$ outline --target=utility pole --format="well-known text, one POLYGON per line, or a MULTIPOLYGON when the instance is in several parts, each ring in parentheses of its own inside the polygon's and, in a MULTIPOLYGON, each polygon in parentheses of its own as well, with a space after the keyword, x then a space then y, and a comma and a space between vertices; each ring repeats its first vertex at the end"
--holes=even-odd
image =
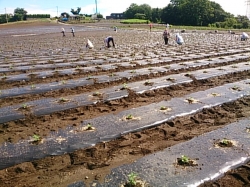
POLYGON ((58 6, 56 6, 57 8, 57 19, 58 17, 58 6))
POLYGON ((247 9, 246 10, 246 15, 248 18, 249 20, 250 18, 250 0, 246 0, 247 9))
POLYGON ((95 0, 96 6, 96 16, 97 14, 97 0, 95 0))
POLYGON ((7 24, 8 22, 8 17, 6 12, 6 8, 5 8, 6 20, 7 24))

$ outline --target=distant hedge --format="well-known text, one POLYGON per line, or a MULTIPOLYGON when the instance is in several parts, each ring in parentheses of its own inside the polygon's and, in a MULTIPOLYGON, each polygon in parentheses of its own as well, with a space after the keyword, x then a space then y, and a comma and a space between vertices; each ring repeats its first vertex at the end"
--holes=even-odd
POLYGON ((26 18, 50 18, 50 14, 28 14, 27 13, 26 18))
POLYGON ((128 20, 123 20, 119 23, 128 24, 145 24, 149 23, 149 20, 137 19, 126 19, 128 20))

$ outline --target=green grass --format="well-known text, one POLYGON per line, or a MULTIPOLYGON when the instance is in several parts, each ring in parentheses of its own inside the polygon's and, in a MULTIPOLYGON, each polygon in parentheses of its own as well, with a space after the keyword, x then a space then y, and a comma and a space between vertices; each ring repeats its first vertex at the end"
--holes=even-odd
POLYGON ((148 20, 136 19, 125 19, 127 20, 123 20, 119 23, 128 24, 146 24, 150 22, 148 20))

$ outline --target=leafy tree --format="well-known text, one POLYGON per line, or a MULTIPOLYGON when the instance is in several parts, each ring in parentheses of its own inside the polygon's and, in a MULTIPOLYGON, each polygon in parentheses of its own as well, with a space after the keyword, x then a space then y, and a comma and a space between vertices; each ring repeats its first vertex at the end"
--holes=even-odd
POLYGON ((146 14, 136 13, 134 17, 134 18, 139 19, 146 19, 146 15, 144 15, 146 14))
POLYGON ((152 8, 152 22, 157 23, 157 22, 161 22, 161 19, 162 9, 158 8, 152 8))
POLYGON ((14 15, 13 20, 16 21, 26 20, 27 11, 23 8, 18 8, 14 9, 14 15))
POLYGON ((71 8, 71 13, 74 15, 79 15, 79 14, 81 10, 80 6, 79 8, 78 6, 76 10, 72 9, 71 8))
POLYGON ((133 19, 135 14, 139 12, 136 12, 136 10, 138 6, 137 4, 133 3, 128 7, 130 8, 126 8, 128 9, 124 12, 124 16, 128 19, 133 19))
POLYGON ((99 13, 97 14, 97 18, 100 18, 98 19, 103 18, 103 15, 99 13))
POLYGON ((132 3, 128 9, 127 7, 127 9, 124 13, 124 17, 128 18, 126 19, 132 19, 137 17, 135 16, 136 14, 138 18, 138 14, 140 18, 143 13, 145 15, 145 19, 151 20, 152 18, 152 11, 151 7, 147 4, 138 5, 134 3, 132 3))

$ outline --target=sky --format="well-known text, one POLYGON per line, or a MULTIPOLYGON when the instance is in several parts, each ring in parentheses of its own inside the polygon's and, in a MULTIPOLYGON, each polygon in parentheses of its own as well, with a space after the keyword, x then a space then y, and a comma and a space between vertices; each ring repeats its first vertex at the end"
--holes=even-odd
MULTIPOLYGON (((49 14, 53 17, 58 15, 59 17, 61 12, 66 12, 70 13, 71 8, 76 9, 77 7, 81 7, 81 12, 79 13, 86 14, 92 14, 96 12, 96 7, 95 2, 97 1, 97 12, 101 14, 105 17, 110 15, 112 13, 121 13, 125 11, 133 2, 139 5, 143 4, 147 4, 151 6, 151 8, 162 8, 168 5, 171 0, 165 0, 167 1, 162 0, 69 0, 65 1, 61 0, 0 0, 0 14, 5 14, 5 12, 13 14, 15 8, 20 7, 18 8, 23 8, 30 14, 49 14)), ((233 14, 236 16, 239 15, 246 15, 247 8, 246 0, 212 0, 221 5, 224 10, 233 14)), ((250 0, 248 0, 249 4, 250 6, 250 0)))

